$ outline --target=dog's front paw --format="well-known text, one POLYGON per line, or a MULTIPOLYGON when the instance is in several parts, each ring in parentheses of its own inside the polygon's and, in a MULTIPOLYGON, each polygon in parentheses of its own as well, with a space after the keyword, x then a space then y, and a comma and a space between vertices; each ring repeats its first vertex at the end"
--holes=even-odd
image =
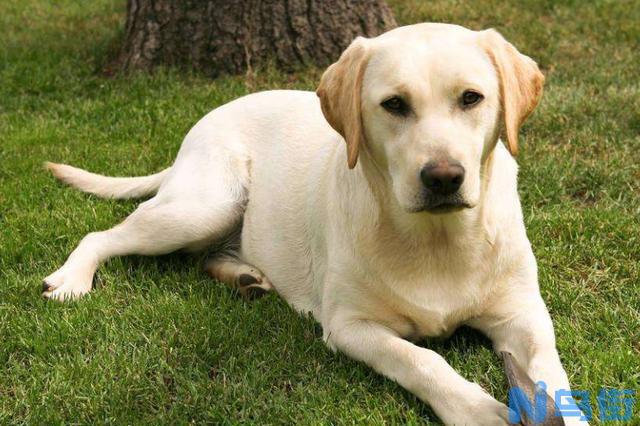
POLYGON ((63 266, 58 270, 44 279, 42 283, 42 295, 47 298, 61 301, 78 298, 87 293, 91 290, 93 274, 88 272, 63 266))
POLYGON ((563 417, 564 422, 565 426, 589 426, 589 424, 587 420, 580 420, 581 417, 585 417, 583 415, 579 417, 577 416, 567 417, 563 417))
POLYGON ((465 426, 509 426, 509 408, 504 404, 499 402, 482 389, 479 385, 472 383, 468 383, 464 389, 460 389, 456 396, 447 402, 446 406, 436 411, 440 418, 446 425, 465 426))

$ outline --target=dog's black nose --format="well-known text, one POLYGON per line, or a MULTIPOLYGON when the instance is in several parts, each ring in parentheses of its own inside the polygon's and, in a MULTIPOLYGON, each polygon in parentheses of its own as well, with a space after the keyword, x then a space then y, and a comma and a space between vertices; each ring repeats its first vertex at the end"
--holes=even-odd
POLYGON ((459 162, 441 161, 439 162, 429 162, 423 167, 420 173, 420 177, 425 187, 434 194, 443 195, 449 195, 458 191, 464 180, 465 170, 459 162))

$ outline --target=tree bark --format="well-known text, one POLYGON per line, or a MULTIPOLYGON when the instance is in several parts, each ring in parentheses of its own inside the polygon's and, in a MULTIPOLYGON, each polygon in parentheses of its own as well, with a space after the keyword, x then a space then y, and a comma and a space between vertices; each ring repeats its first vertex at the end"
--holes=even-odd
POLYGON ((395 20, 384 0, 132 0, 128 0, 124 43, 120 55, 111 68, 123 70, 150 70, 159 65, 175 66, 194 69, 212 76, 222 73, 236 74, 270 63, 290 72, 302 64, 326 65, 336 60, 340 54, 357 35, 375 36, 396 26, 395 20))

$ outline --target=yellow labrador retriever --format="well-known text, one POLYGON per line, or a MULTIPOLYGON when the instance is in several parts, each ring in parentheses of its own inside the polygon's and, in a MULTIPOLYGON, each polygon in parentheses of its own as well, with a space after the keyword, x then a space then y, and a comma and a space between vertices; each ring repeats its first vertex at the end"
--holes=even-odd
POLYGON ((44 279, 44 296, 61 300, 89 293, 98 264, 111 257, 131 254, 158 255, 181 249, 199 249, 220 241, 241 227, 240 250, 213 258, 205 267, 211 275, 250 296, 273 289, 298 311, 311 313, 321 323, 327 345, 371 366, 426 401, 447 425, 508 425, 508 409, 477 385, 461 377, 439 354, 409 342, 424 336, 446 336, 463 323, 487 333, 498 351, 509 351, 535 381, 544 380, 550 394, 570 386, 556 350, 552 322, 538 289, 536 263, 525 230, 516 184, 517 167, 512 155, 516 155, 519 128, 541 98, 544 78, 534 61, 523 55, 494 30, 478 32, 447 24, 419 24, 396 29, 373 39, 358 38, 324 74, 316 93, 300 91, 274 91, 252 94, 215 109, 196 124, 186 136, 173 166, 153 176, 124 178, 105 177, 61 164, 48 164, 55 177, 82 190, 104 197, 122 198, 152 196, 122 223, 109 230, 87 234, 60 269, 44 279))

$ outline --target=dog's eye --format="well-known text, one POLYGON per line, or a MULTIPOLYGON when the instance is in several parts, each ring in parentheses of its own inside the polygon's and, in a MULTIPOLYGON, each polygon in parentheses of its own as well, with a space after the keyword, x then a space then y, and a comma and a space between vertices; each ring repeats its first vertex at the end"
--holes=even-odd
POLYGON ((469 107, 474 105, 477 104, 484 99, 483 95, 477 92, 470 90, 468 90, 463 93, 461 100, 463 108, 464 107, 469 107))
POLYGON ((394 96, 382 102, 381 106, 389 112, 393 114, 400 115, 406 115, 409 111, 409 107, 407 103, 401 98, 397 96, 394 96))

